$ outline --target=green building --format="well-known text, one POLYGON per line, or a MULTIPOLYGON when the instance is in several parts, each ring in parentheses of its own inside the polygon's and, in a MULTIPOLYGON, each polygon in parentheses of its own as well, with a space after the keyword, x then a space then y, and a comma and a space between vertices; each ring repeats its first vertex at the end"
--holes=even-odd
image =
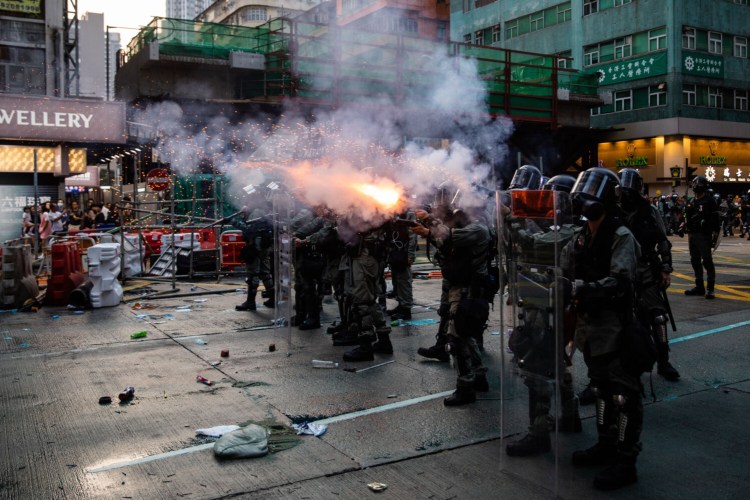
MULTIPOLYGON (((639 168, 652 193, 673 191, 670 177, 684 178, 686 174, 705 175, 717 191, 724 193, 745 193, 750 187, 750 61, 748 57, 748 40, 750 36, 750 6, 748 0, 573 0, 569 1, 461 0, 451 4, 451 39, 467 43, 559 55, 558 65, 598 74, 601 91, 605 92, 605 105, 592 109, 591 127, 611 130, 598 147, 598 161, 614 171, 627 165, 639 168)), ((676 192, 683 194, 685 187, 684 179, 676 192)))

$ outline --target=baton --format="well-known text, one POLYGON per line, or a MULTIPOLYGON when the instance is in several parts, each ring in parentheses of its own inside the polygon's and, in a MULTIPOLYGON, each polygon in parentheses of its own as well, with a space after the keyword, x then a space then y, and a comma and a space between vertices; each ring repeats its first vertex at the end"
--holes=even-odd
POLYGON ((230 219, 242 213, 242 211, 238 211, 226 217, 217 220, 212 223, 207 225, 208 226, 204 226, 204 228, 209 228, 214 226, 220 223, 226 219, 230 219))
POLYGON ((667 294, 666 289, 661 289, 662 297, 664 301, 666 310, 668 315, 673 332, 677 332, 675 322, 670 305, 667 294))
POLYGON ((382 366, 388 364, 392 363, 396 360, 392 360, 390 361, 389 361, 378 364, 368 367, 359 369, 355 368, 344 368, 344 371, 355 373, 363 372, 364 371, 382 366))

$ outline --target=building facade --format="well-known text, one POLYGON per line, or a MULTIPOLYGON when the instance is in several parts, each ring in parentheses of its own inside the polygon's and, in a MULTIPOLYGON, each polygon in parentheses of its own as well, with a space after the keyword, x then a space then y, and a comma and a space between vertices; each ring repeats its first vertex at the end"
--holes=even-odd
POLYGON ((675 190, 682 194, 688 174, 707 175, 717 191, 729 193, 746 192, 750 185, 750 61, 747 56, 750 36, 750 7, 747 0, 587 0, 520 2, 508 0, 464 0, 451 4, 451 37, 468 43, 558 54, 560 65, 598 74, 601 89, 611 96, 603 105, 592 110, 591 127, 611 130, 599 145, 598 160, 613 171, 628 165, 639 168, 652 193, 672 191, 672 169, 683 184, 675 190))
POLYGON ((285 1, 273 0, 234 0, 230 1, 219 0, 214 2, 198 16, 197 20, 204 22, 211 22, 242 26, 259 26, 273 19, 281 17, 294 17, 320 4, 322 0, 289 0, 285 1))
POLYGON ((170 18, 194 20, 199 15, 210 5, 214 2, 210 0, 166 0, 166 17, 170 18))
POLYGON ((87 12, 79 18, 79 40, 78 57, 80 77, 80 96, 102 99, 106 99, 106 52, 103 14, 87 12))

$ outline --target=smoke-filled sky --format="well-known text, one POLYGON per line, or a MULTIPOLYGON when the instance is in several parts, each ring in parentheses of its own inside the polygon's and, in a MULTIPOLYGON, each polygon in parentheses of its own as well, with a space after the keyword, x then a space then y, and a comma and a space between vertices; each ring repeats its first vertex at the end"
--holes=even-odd
POLYGON ((233 180, 229 192, 241 206, 247 184, 263 185, 271 180, 279 180, 304 203, 311 206, 323 204, 339 214, 351 214, 374 225, 403 208, 431 202, 439 188, 443 187, 455 194, 464 207, 483 206, 487 195, 478 193, 475 186, 494 187, 490 162, 500 167, 508 160, 506 142, 512 132, 512 122, 504 117, 493 120, 486 113, 484 88, 471 59, 450 59, 440 52, 431 56, 430 67, 439 71, 439 77, 432 79, 433 85, 420 95, 420 106, 435 111, 415 116, 404 110, 415 109, 407 103, 394 104, 381 97, 375 102, 314 113, 315 118, 302 117, 289 110, 279 117, 258 116, 251 122, 233 123, 223 116, 203 119, 206 125, 197 132, 191 117, 200 115, 200 111, 183 108, 172 102, 155 103, 133 118, 138 122, 153 124, 161 131, 161 141, 157 148, 160 159, 182 174, 193 173, 200 159, 207 159, 233 180), (405 140, 402 125, 420 122, 422 136, 443 139, 446 147, 434 148, 405 140))
POLYGON ((140 28, 149 24, 153 17, 164 17, 166 12, 166 2, 162 0, 129 0, 125 1, 115 0, 78 0, 78 6, 79 16, 86 12, 103 13, 105 26, 116 26, 111 30, 121 33, 121 38, 123 45, 127 44, 131 38, 135 36, 140 28))

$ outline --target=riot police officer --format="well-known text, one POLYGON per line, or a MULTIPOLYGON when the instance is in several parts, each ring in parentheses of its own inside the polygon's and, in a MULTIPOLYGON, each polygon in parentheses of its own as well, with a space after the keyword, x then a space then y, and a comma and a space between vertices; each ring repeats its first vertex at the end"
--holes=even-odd
POLYGON ((447 329, 447 345, 458 371, 456 391, 443 401, 446 406, 457 406, 473 403, 476 399, 476 392, 487 392, 489 388, 476 339, 485 328, 489 312, 489 306, 484 289, 487 283, 487 266, 490 241, 489 229, 464 210, 455 210, 442 221, 430 217, 426 211, 418 210, 415 217, 424 223, 410 228, 413 232, 426 238, 439 249, 443 257, 441 267, 444 278, 444 285, 448 284, 447 301, 449 305, 447 329))
POLYGON ((272 309, 275 305, 275 295, 274 284, 271 273, 271 255, 273 244, 273 226, 264 209, 260 208, 251 209, 245 205, 238 215, 230 220, 232 226, 242 231, 245 244, 239 257, 246 263, 247 281, 248 287, 246 301, 234 308, 239 311, 255 311, 257 308, 255 300, 259 283, 263 282, 268 298, 263 304, 272 309))
POLYGON ((719 234, 720 227, 719 216, 719 211, 713 197, 707 194, 708 190, 708 180, 703 176, 696 176, 692 182, 692 188, 695 196, 688 201, 685 211, 685 229, 688 234, 688 239, 690 258, 695 276, 695 286, 691 289, 685 291, 685 295, 692 296, 705 295, 705 299, 714 299, 715 275, 715 268, 712 256, 712 248, 719 234), (707 281, 704 287, 703 274, 703 268, 705 268, 707 281))
POLYGON ((595 476, 594 487, 601 489, 616 489, 637 481, 636 460, 641 447, 639 442, 643 418, 641 394, 640 372, 627 363, 624 339, 625 327, 633 323, 633 285, 638 257, 638 246, 634 236, 617 216, 617 198, 615 189, 619 182, 617 175, 604 168, 591 168, 580 174, 572 190, 573 206, 587 220, 581 231, 563 250, 562 261, 565 274, 572 282, 571 296, 576 306, 577 321, 575 335, 576 346, 583 354, 596 398, 598 441, 593 447, 573 453, 572 460, 574 466, 586 466, 611 465, 595 476))
POLYGON ((667 380, 676 381, 680 378, 679 372, 669 363, 669 347, 667 333, 667 325, 671 312, 666 301, 666 290, 671 282, 672 263, 671 246, 658 211, 642 195, 644 186, 642 178, 637 169, 625 168, 618 173, 620 181, 620 206, 623 210, 626 223, 641 247, 641 254, 637 264, 636 295, 636 312, 641 323, 650 329, 658 350, 657 372, 667 380))
POLYGON ((386 238, 387 263, 391 271, 391 279, 395 297, 398 302, 398 306, 385 312, 394 320, 411 320, 411 311, 413 304, 412 272, 411 267, 416 257, 417 235, 409 231, 409 224, 405 221, 416 221, 413 210, 406 210, 398 216, 397 220, 386 224, 384 229, 386 238))

